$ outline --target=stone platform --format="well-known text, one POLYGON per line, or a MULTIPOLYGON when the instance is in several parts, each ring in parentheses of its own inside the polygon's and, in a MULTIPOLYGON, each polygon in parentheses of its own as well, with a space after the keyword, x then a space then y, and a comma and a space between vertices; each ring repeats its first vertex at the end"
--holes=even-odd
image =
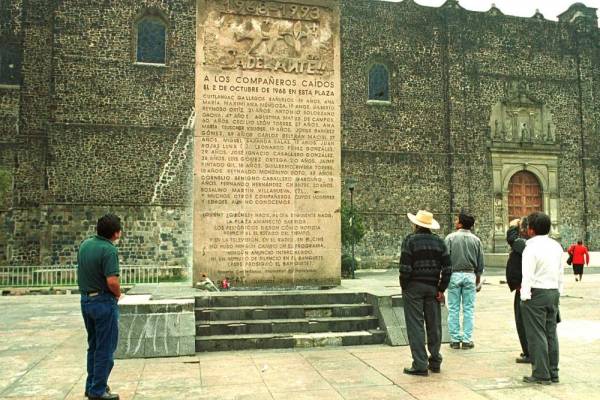
MULTIPOLYGON (((120 304, 121 313, 119 346, 116 353, 117 358, 143 358, 192 355, 196 352, 251 349, 298 348, 375 344, 386 343, 393 346, 408 345, 401 295, 398 289, 371 287, 363 291, 356 288, 341 287, 321 290, 255 291, 241 291, 207 292, 174 285, 141 285, 133 288, 120 304)), ((446 317, 447 313, 443 307, 443 341, 448 342, 446 317)))
POLYGON ((152 300, 150 295, 129 295, 119 302, 120 313, 119 328, 119 342, 115 358, 141 358, 191 355, 195 353, 195 332, 194 299, 186 299, 152 300))

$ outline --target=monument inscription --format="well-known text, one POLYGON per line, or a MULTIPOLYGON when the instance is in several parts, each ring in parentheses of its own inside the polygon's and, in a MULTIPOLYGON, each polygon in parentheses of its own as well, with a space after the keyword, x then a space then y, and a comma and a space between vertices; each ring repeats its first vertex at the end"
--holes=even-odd
POLYGON ((201 0, 198 4, 198 40, 196 78, 196 100, 197 118, 195 139, 194 214, 194 278, 196 282, 203 273, 214 279, 227 277, 239 286, 289 286, 338 284, 340 276, 340 149, 339 10, 335 2, 307 1, 302 3, 281 1, 201 0))

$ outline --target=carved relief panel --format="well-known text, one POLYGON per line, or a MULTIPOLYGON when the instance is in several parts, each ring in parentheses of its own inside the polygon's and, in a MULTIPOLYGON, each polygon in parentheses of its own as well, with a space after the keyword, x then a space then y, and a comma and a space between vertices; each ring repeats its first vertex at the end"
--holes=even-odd
POLYGON ((208 2, 210 11, 205 32, 206 38, 204 48, 207 65, 219 66, 224 69, 260 70, 312 75, 321 75, 333 70, 334 48, 332 29, 332 12, 328 8, 310 5, 263 1, 215 0, 208 2))
POLYGON ((555 126, 553 122, 553 115, 545 105, 535 100, 528 94, 529 90, 526 83, 512 81, 507 86, 505 98, 499 102, 493 107, 490 119, 490 138, 493 142, 555 144, 556 142, 555 126))

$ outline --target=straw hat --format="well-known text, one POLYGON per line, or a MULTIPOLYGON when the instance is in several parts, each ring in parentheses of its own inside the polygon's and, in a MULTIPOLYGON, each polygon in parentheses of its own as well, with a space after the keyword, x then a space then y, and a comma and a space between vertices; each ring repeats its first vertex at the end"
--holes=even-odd
POLYGON ((433 214, 427 211, 423 210, 419 210, 416 215, 416 216, 410 213, 407 214, 407 216, 412 223, 419 226, 431 229, 440 229, 439 223, 433 218, 433 214))

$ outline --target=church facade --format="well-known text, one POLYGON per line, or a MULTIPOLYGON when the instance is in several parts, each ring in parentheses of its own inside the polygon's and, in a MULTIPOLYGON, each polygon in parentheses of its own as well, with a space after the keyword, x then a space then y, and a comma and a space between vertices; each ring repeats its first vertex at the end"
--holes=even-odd
MULTIPOLYGON (((600 38, 596 10, 576 3, 552 22, 538 12, 530 18, 509 17, 493 6, 488 12, 471 12, 450 0, 439 8, 423 7, 410 0, 394 3, 372 0, 342 0, 339 5, 341 18, 342 92, 342 179, 356 181, 353 206, 360 212, 367 234, 356 250, 365 264, 382 265, 397 257, 399 243, 410 230, 405 213, 430 209, 442 225, 442 234, 451 232, 455 213, 464 206, 476 214, 476 232, 490 252, 505 252, 504 234, 509 220, 539 209, 551 215, 553 235, 565 245, 582 238, 592 250, 600 250, 600 38)), ((125 234, 120 245, 124 265, 191 265, 194 117, 203 111, 194 109, 197 6, 194 0, 123 0, 107 1, 41 0, 11 0, 0 3, 0 263, 7 265, 74 264, 78 243, 93 232, 97 217, 108 210, 124 216, 125 234)), ((342 196, 349 200, 349 189, 344 185, 342 196)))

